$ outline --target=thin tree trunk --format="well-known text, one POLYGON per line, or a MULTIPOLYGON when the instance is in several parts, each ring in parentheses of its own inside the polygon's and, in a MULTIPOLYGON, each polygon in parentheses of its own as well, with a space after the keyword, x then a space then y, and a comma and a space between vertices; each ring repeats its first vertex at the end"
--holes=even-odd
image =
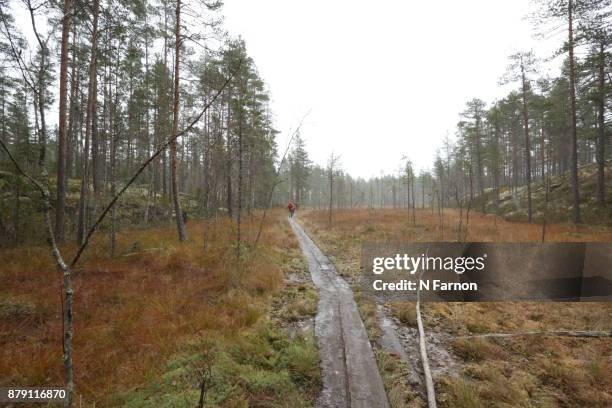
POLYGON ((72 356, 73 322, 73 291, 70 267, 65 263, 57 246, 51 218, 51 209, 49 187, 49 179, 45 164, 46 158, 46 144, 47 136, 45 111, 46 97, 45 72, 47 65, 46 58, 49 53, 45 42, 43 42, 37 30, 34 14, 34 9, 29 0, 27 2, 33 31, 39 45, 41 58, 35 91, 40 119, 38 167, 44 184, 37 181, 21 170, 17 162, 11 157, 10 153, 0 139, 0 143, 20 173, 32 183, 39 191, 41 195, 42 206, 47 242, 58 267, 63 273, 63 288, 65 296, 65 308, 63 307, 62 323, 63 331, 63 359, 67 396, 64 405, 68 407, 71 405, 74 386, 73 361, 72 356))
POLYGON ((332 223, 332 215, 333 195, 333 155, 332 158, 332 162, 330 166, 329 175, 329 186, 330 190, 329 205, 329 224, 331 227, 332 223))
POLYGON ((425 207, 425 180, 423 177, 421 180, 422 187, 421 185, 422 193, 422 208, 424 211, 425 207))
POLYGON ((545 141, 544 122, 544 114, 542 114, 541 133, 541 142, 540 140, 541 146, 540 152, 541 170, 541 174, 542 182, 544 183, 546 176, 546 166, 545 153, 546 145, 545 141))
POLYGON ((232 182, 232 164, 231 151, 232 149, 230 124, 231 108, 231 100, 232 98, 231 87, 228 93, 227 110, 227 139, 226 143, 227 147, 226 156, 226 190, 227 198, 226 203, 227 207, 228 215, 231 219, 233 217, 232 182))
POLYGON ((13 219, 13 235, 15 244, 19 243, 20 235, 19 227, 20 225, 20 186, 21 182, 20 178, 16 177, 15 179, 14 192, 14 196, 13 219))
POLYGON ((480 118, 477 118, 476 125, 476 148, 477 170, 477 178, 478 186, 482 204, 482 212, 485 213, 486 211, 486 201, 484 198, 484 191, 483 170, 483 166, 482 151, 480 129, 480 118))
MULTIPOLYGON (((118 103, 117 84, 115 84, 115 93, 113 96, 113 91, 112 84, 113 80, 112 75, 112 69, 111 67, 109 82, 109 100, 111 104, 109 111, 110 149, 110 188, 111 196, 116 196, 116 180, 117 176, 116 167, 116 163, 117 145, 119 137, 117 129, 116 119, 116 112, 118 103)), ((116 232, 117 228, 116 221, 116 207, 113 205, 111 212, 110 245, 110 256, 112 259, 115 255, 116 247, 116 232)), ((116 76, 114 81, 117 81, 116 76)), ((87 238, 85 240, 86 243, 87 238)))
POLYGON ((575 91, 576 82, 575 75, 574 46, 573 23, 573 0, 569 0, 568 7, 568 35, 569 57, 570 94, 571 114, 571 175, 573 199, 573 206, 572 217, 574 223, 581 223, 580 206, 580 198, 578 180, 578 161, 577 138, 576 98, 575 91))
POLYGON ((56 229, 55 232, 57 241, 62 242, 64 239, 64 221, 66 190, 65 176, 66 172, 67 138, 66 131, 67 86, 68 54, 69 37, 72 14, 72 0, 64 0, 63 11, 62 28, 60 62, 59 107, 58 140, 58 159, 57 182, 57 194, 55 224, 56 229))
MULTIPOLYGON (((77 69, 79 65, 76 54, 71 68, 70 91, 68 111, 66 141, 66 170, 65 183, 70 175, 76 177, 76 171, 74 171, 78 166, 72 166, 72 161, 77 162, 79 141, 75 131, 75 118, 77 115, 77 108, 79 104, 77 100, 80 95, 79 89, 80 79, 80 70, 77 69)), ((77 38, 75 28, 73 24, 72 29, 72 49, 76 49, 77 38)))
POLYGON ((411 178, 411 185, 412 205, 412 211, 413 225, 416 225, 416 218, 415 211, 416 207, 415 202, 414 181, 414 174, 411 178))
MULTIPOLYGON (((180 84, 179 75, 180 71, 179 67, 180 57, 180 16, 181 0, 177 0, 176 9, 175 43, 175 64, 174 87, 173 122, 173 135, 177 135, 178 131, 180 84)), ((170 145, 171 151, 171 178, 173 201, 179 238, 180 241, 185 241, 187 237, 182 213, 180 205, 180 201, 178 187, 177 160, 176 138, 170 145)))
POLYGON ((242 130, 243 110, 241 109, 239 114, 238 135, 238 171, 237 202, 237 233, 236 238, 237 242, 236 253, 237 257, 240 257, 241 235, 241 223, 242 201, 243 167, 243 139, 242 130))
POLYGON ((605 186, 605 149, 606 145, 605 124, 605 45, 603 39, 600 45, 598 81, 598 92, 599 96, 598 105, 598 130, 597 153, 597 167, 598 171, 597 176, 597 201, 599 205, 604 206, 605 202, 606 189, 605 186))
POLYGON ((529 134, 529 121, 527 103, 527 85, 524 67, 522 57, 521 58, 521 68, 522 90, 522 97, 524 130, 525 146, 526 174, 527 197, 528 205, 528 222, 532 223, 532 206, 531 183, 531 156, 529 134))
POLYGON ((97 101, 97 47, 98 27, 99 5, 99 0, 93 0, 93 19, 89 73, 89 85, 87 103, 85 142, 82 161, 83 161, 80 198, 79 203, 78 223, 77 234, 77 244, 82 244, 84 237, 87 201, 89 178, 89 147, 92 130, 95 125, 94 119, 97 101))

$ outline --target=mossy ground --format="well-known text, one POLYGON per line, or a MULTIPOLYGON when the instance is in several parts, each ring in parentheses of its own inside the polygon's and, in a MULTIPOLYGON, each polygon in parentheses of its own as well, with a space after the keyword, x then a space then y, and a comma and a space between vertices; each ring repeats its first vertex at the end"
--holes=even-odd
MULTIPOLYGON (((573 207, 573 198, 570 174, 567 172, 561 175, 551 177, 548 181, 549 188, 548 203, 544 181, 538 180, 532 183, 532 209, 534 222, 542 223, 545 218, 547 223, 561 223, 570 221, 573 207)), ((585 224, 596 225, 612 226, 612 164, 608 163, 605 172, 606 193, 605 206, 599 205, 596 200, 597 178, 597 168, 595 164, 586 165, 579 169, 579 187, 581 199, 580 207, 582 220, 585 224)), ((497 207, 495 203, 495 196, 493 190, 487 189, 483 197, 476 197, 472 204, 472 210, 480 210, 484 202, 487 213, 497 214, 510 221, 527 221, 527 186, 519 186, 514 193, 506 187, 500 189, 500 201, 497 207)))

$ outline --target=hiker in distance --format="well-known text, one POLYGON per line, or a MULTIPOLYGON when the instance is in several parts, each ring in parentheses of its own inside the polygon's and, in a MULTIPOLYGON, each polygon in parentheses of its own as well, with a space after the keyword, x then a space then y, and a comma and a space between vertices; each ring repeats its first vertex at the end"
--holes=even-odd
POLYGON ((297 206, 293 201, 289 200, 287 207, 289 211, 289 218, 293 218, 294 215, 297 208, 297 206))

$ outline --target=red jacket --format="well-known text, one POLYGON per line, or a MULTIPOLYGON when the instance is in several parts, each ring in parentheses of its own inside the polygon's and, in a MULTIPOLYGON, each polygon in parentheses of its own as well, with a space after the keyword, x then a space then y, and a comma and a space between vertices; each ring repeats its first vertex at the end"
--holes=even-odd
POLYGON ((292 202, 289 202, 288 206, 287 204, 287 208, 290 210, 292 210, 296 207, 295 206, 292 202))

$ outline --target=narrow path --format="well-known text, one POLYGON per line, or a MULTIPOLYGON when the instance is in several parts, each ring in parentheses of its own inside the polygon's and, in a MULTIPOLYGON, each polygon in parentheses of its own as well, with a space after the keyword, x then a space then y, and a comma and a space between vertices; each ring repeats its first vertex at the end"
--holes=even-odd
POLYGON ((319 292, 318 312, 315 319, 315 333, 319 347, 323 381, 323 388, 317 403, 317 407, 386 408, 390 407, 387 398, 374 355, 350 287, 340 276, 331 262, 314 243, 297 222, 291 219, 290 223, 308 263, 313 282, 319 292))

